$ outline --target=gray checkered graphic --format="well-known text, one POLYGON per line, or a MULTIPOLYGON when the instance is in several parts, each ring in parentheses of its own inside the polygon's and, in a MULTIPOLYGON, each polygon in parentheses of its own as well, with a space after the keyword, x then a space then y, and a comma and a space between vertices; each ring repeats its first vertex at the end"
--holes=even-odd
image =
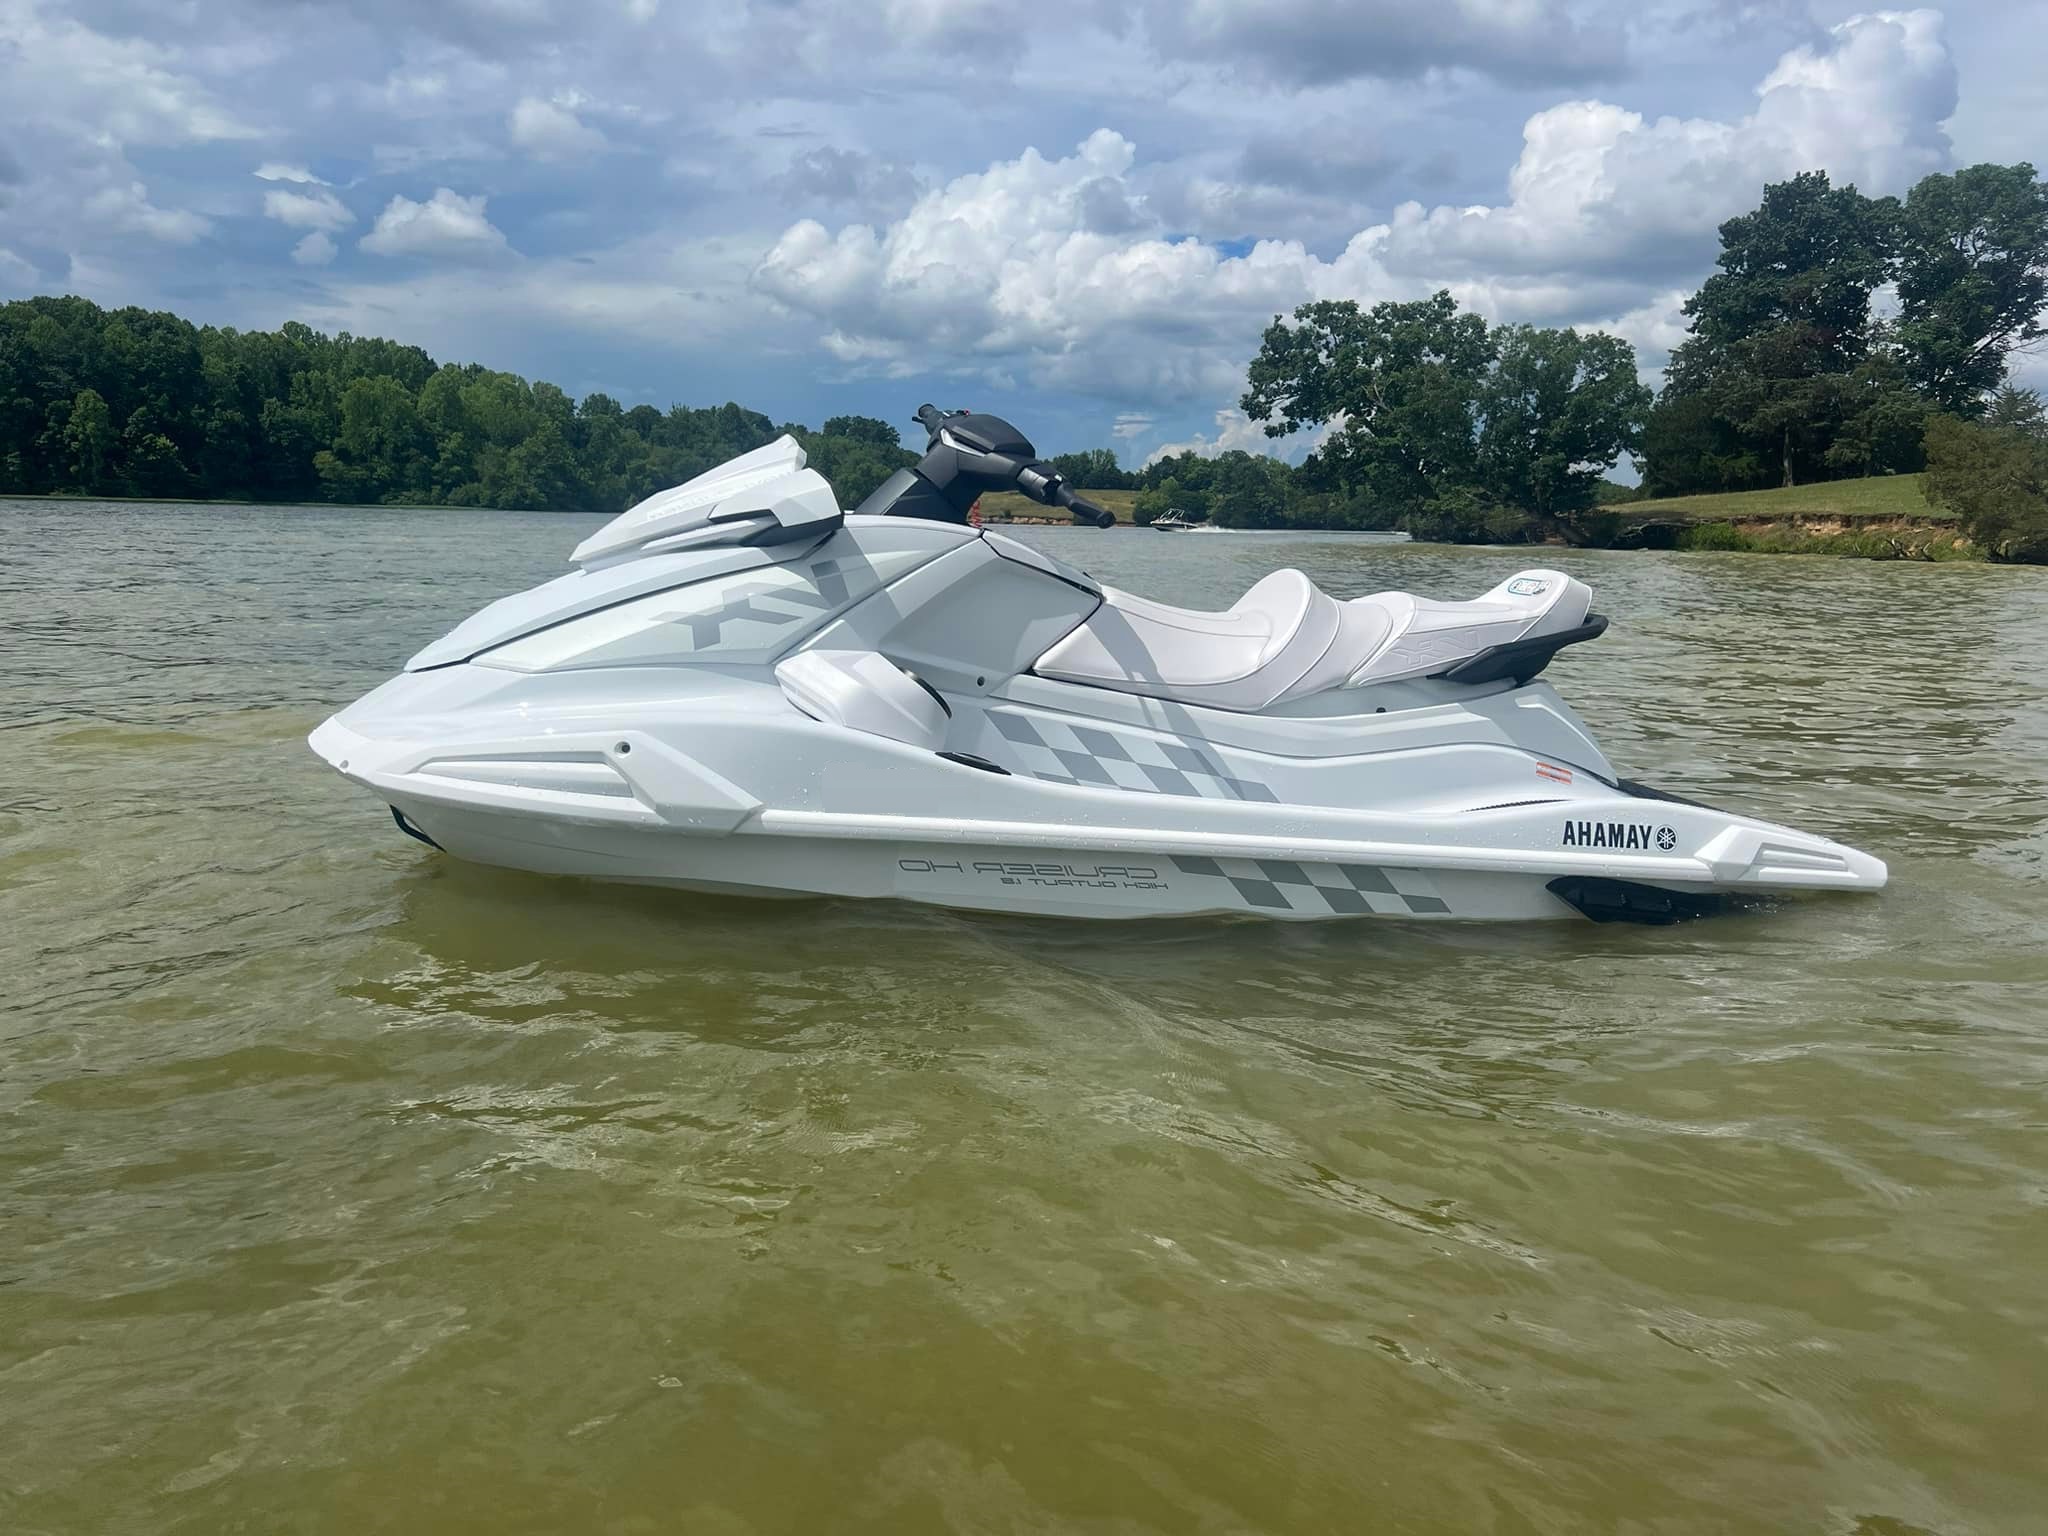
POLYGON ((1146 764, 1139 765, 1157 790, 1163 793, 1190 796, 1199 796, 1199 792, 1187 776, 1175 769, 1146 764))
POLYGON ((1130 757, 1116 737, 1105 731, 1087 727, 1074 726, 1070 729, 1085 751, 1098 757, 1129 762, 1130 757))
POLYGON ((1337 866, 1356 889, 1388 895, 1398 894, 1394 886, 1382 871, 1368 866, 1337 866))
POLYGON ((1278 796, 1264 783, 1231 775, 1220 760, 1197 743, 1123 734, 1094 726, 1074 725, 1044 717, 1034 718, 1006 709, 992 709, 986 718, 1016 750, 1012 755, 1023 772, 1044 782, 1123 788, 1139 792, 1261 803, 1278 803, 1278 796))
POLYGON ((1434 893, 1432 882, 1419 871, 1405 869, 1391 872, 1373 866, 1355 865, 1306 864, 1277 860, 1221 859, 1176 855, 1173 861, 1180 873, 1227 880, 1248 907, 1276 910, 1313 911, 1320 907, 1339 914, 1450 914, 1451 907, 1434 893), (1394 873, 1401 875, 1401 887, 1390 876, 1394 873))
POLYGON ((1113 787, 1115 782, 1105 767, 1093 756, 1085 752, 1080 752, 1051 749, 1055 758, 1069 771, 1074 782, 1089 783, 1113 787))

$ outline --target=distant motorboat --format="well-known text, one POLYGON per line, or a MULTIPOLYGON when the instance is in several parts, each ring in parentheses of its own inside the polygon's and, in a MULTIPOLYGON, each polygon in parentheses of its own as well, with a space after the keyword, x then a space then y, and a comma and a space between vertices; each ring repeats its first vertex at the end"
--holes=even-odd
MULTIPOLYGON (((1223 525, 1195 516, 1184 509, 1173 508, 1153 520, 1149 526, 1163 532, 1206 534, 1232 534, 1243 530, 1223 525)), ((1304 529, 1292 530, 1282 528, 1267 531, 1314 533, 1364 539, 1375 542, 1410 542, 1412 536, 1405 530, 1304 529)))

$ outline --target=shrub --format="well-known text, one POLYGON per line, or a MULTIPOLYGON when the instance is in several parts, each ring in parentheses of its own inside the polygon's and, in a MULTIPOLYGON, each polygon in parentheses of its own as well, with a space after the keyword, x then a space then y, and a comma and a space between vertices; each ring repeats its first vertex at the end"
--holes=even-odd
POLYGON ((1744 551, 1754 548, 1754 543, 1729 523, 1699 523, 1679 531, 1675 545, 1678 550, 1696 552, 1727 551, 1744 551))
POLYGON ((1517 544, 1537 542, 1543 530, 1528 513, 1501 504, 1480 490, 1467 486, 1456 486, 1409 510, 1401 521, 1417 541, 1469 544, 1517 544))
POLYGON ((1929 502, 1952 511, 1971 540, 1997 561, 2048 562, 2048 430, 2021 410, 1988 424, 1975 424, 1947 415, 1930 416, 1926 431, 1927 469, 1922 488, 1929 502))

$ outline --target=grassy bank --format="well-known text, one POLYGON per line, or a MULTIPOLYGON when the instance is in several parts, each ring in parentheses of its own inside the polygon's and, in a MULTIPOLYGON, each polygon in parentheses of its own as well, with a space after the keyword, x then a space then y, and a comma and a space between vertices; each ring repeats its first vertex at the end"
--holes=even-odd
POLYGON ((1619 516, 1623 530, 1614 542, 1630 546, 1675 548, 1682 550, 1833 555, 1837 557, 1944 561, 1981 559, 1984 555, 1957 529, 1955 517, 1928 504, 1922 493, 1922 476, 1915 474, 1829 482, 1787 488, 1649 500, 1621 504, 1608 509, 1619 516))
POLYGON ((1946 525, 1953 520, 1929 506, 1922 495, 1922 476, 1915 474, 1827 482, 1777 489, 1624 502, 1614 508, 1633 519, 1648 514, 1688 521, 1725 523, 1823 519, 1850 522, 1881 520, 1930 521, 1946 525))
MULTIPOLYGON (((986 493, 979 499, 983 520, 990 523, 1011 521, 1067 523, 1071 520, 1066 513, 1049 509, 1019 493, 986 493)), ((1080 493, 1115 514, 1120 524, 1133 522, 1133 506, 1138 493, 1133 490, 1087 490, 1080 493)))

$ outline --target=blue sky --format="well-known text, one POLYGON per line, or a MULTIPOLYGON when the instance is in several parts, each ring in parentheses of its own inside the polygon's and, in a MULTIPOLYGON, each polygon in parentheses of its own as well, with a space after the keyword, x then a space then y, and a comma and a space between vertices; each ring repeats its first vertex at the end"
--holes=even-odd
POLYGON ((1268 446, 1234 411, 1244 366, 1271 315, 1314 297, 1405 298, 1445 286, 1491 318, 1615 329, 1653 370, 1683 332, 1677 306, 1711 266, 1717 222, 1754 204, 1761 183, 1818 165, 1873 192, 1899 192, 1925 172, 1983 160, 2048 159, 2048 99, 2037 74, 2048 0, 1879 13, 1793 0, 896 0, 80 0, 0 0, 0 297, 63 291, 251 328, 292 320, 417 342, 447 361, 476 360, 639 404, 742 402, 785 420, 856 411, 902 422, 924 398, 1002 411, 1050 451, 1112 443, 1131 464, 1173 445, 1268 446))

